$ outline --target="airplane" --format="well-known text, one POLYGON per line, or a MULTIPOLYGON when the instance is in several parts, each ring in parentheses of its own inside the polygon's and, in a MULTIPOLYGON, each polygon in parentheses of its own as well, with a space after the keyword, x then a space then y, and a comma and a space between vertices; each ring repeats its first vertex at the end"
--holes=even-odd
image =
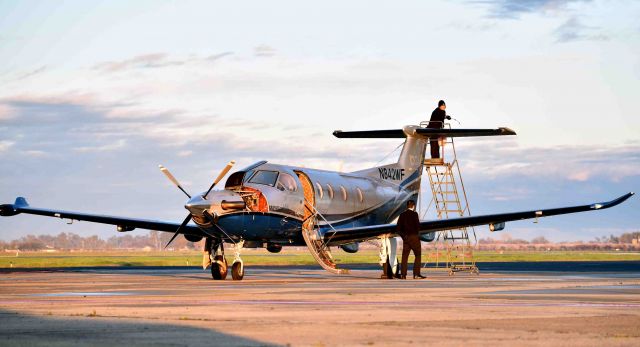
MULTIPOLYGON (((476 137, 517 135, 510 128, 484 129, 435 129, 410 124, 400 129, 356 131, 336 131, 332 134, 338 138, 405 138, 397 163, 347 173, 276 164, 261 161, 233 173, 227 178, 224 189, 213 190, 236 162, 231 161, 219 174, 206 192, 190 195, 168 169, 160 165, 160 170, 189 198, 184 206, 189 212, 182 223, 82 213, 31 207, 23 197, 18 197, 13 204, 0 205, 0 216, 28 214, 114 225, 120 233, 138 228, 174 233, 168 245, 179 235, 192 242, 204 241, 203 269, 210 267, 213 280, 222 280, 227 277, 228 267, 223 243, 233 244, 234 256, 231 271, 233 280, 242 280, 245 273, 241 253, 242 248, 266 248, 269 252, 278 253, 286 246, 307 246, 316 261, 326 270, 336 274, 347 273, 347 269, 338 268, 332 258, 330 247, 338 247, 349 253, 356 253, 361 242, 387 237, 397 237, 395 220, 404 209, 408 200, 417 201, 425 162, 425 150, 429 140, 450 137, 476 137)), ((438 231, 489 224, 490 230, 503 230, 506 222, 611 208, 630 198, 635 193, 631 192, 610 201, 574 206, 436 220, 420 220, 420 234, 423 241, 433 241, 438 231)))

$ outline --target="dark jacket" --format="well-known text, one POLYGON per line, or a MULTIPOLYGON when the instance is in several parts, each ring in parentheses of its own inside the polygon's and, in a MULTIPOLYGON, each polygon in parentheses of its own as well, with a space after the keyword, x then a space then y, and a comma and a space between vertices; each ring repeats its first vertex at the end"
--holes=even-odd
POLYGON ((410 210, 406 210, 400 214, 397 224, 397 233, 403 238, 414 235, 418 237, 420 228, 419 216, 417 212, 410 210))
POLYGON ((433 128, 438 129, 443 128, 446 115, 446 111, 439 108, 436 108, 432 113, 429 124, 428 123, 428 128, 433 128))

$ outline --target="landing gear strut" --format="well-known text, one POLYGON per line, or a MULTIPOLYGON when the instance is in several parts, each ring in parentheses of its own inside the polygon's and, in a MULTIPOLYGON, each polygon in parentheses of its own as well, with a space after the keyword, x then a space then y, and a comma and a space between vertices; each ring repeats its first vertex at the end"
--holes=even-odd
POLYGON ((232 265, 232 280, 242 280, 244 276, 244 268, 242 259, 240 257, 240 253, 243 247, 244 242, 245 241, 241 240, 235 244, 234 251, 234 261, 232 265))
POLYGON ((223 243, 219 240, 214 240, 208 237, 205 246, 205 250, 208 250, 211 267, 211 272, 213 280, 222 280, 226 279, 228 266, 226 259, 224 255, 224 248, 223 243))

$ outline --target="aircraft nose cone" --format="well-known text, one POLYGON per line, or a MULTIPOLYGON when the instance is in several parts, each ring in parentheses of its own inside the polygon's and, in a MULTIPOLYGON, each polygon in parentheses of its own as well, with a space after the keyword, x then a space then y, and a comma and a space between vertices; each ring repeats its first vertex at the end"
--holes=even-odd
POLYGON ((185 208, 191 212, 192 214, 201 215, 203 210, 208 209, 210 208, 211 204, 211 202, 207 200, 203 199, 201 195, 197 195, 189 199, 185 205, 185 208))

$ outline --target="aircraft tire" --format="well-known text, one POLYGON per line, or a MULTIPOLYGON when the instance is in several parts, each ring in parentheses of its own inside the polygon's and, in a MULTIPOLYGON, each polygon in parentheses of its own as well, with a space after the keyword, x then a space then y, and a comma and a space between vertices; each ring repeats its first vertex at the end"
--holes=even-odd
POLYGON ((244 276, 244 269, 241 263, 239 262, 237 262, 233 263, 231 270, 233 280, 242 280, 244 276))
POLYGON ((392 279, 394 278, 392 268, 390 263, 387 257, 387 262, 385 262, 384 266, 386 269, 386 275, 387 279, 392 279))
POLYGON ((213 264, 212 262, 211 267, 212 278, 215 280, 222 280, 226 279, 228 271, 227 270, 228 266, 226 260, 223 256, 219 255, 214 258, 213 264), (221 266, 217 261, 219 260, 223 261, 224 265, 225 266, 221 266))

